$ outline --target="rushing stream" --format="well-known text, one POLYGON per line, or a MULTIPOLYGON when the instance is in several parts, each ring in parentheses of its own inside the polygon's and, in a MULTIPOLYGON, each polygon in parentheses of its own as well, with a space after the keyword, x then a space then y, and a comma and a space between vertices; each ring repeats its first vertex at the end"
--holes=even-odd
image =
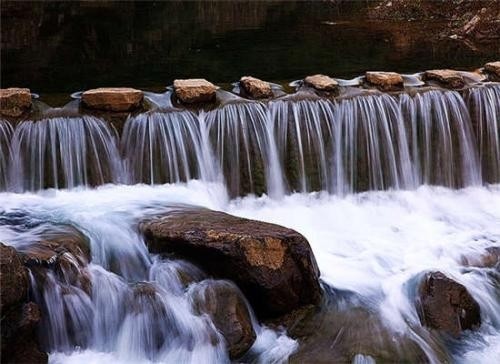
MULTIPOLYGON (((489 268, 463 262, 478 260, 490 248, 500 248, 500 85, 491 83, 458 92, 434 88, 391 94, 369 91, 328 100, 300 92, 263 103, 234 98, 209 111, 182 110, 150 95, 150 100, 162 106, 127 118, 122 129, 98 117, 55 111, 15 125, 0 119, 0 240, 22 251, 54 229, 78 228, 90 241, 91 261, 87 266, 74 257, 66 257, 70 269, 77 269, 82 280, 73 281, 67 271, 40 276, 35 269, 30 273, 30 296, 41 308, 40 340, 52 364, 121 362, 126 363, 230 363, 224 340, 209 317, 197 309, 212 286, 223 285, 247 302, 233 282, 214 280, 189 262, 150 254, 136 226, 142 217, 181 205, 196 205, 262 221, 273 222, 299 231, 308 239, 318 262, 326 297, 324 304, 331 311, 335 304, 364 309, 382 330, 414 344, 429 362, 489 363, 500 357, 500 298, 498 266, 489 268), (477 332, 465 332, 459 340, 440 341, 421 326, 414 300, 419 277, 437 269, 465 286, 481 307, 482 326, 477 332)), ((304 352, 322 351, 321 345, 293 338, 288 333, 259 322, 251 313, 257 339, 242 362, 277 363, 300 359, 304 352)), ((377 354, 356 345, 354 363, 372 363, 377 354)), ((312 336, 317 342, 328 341, 333 328, 323 327, 312 336)), ((338 333, 361 338, 349 324, 338 333)), ((332 350, 337 338, 331 339, 326 350, 332 350)))

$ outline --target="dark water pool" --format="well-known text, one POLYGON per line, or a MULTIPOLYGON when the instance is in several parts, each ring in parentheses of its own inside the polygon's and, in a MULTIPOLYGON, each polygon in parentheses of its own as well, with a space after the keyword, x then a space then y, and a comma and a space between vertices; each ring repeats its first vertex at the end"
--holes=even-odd
POLYGON ((1 87, 18 86, 28 87, 46 99, 68 98, 68 93, 97 86, 132 86, 145 89, 160 89, 169 84, 176 78, 191 77, 203 77, 218 83, 235 81, 242 75, 250 74, 271 81, 286 81, 301 78, 310 73, 325 73, 338 77, 353 77, 369 69, 377 69, 410 72, 436 67, 474 68, 497 56, 495 46, 488 50, 474 51, 463 43, 451 40, 433 42, 428 35, 439 30, 442 24, 367 22, 363 14, 367 1, 337 3, 328 1, 299 2, 265 1, 117 2, 24 2, 2 1, 2 22, 1 87))

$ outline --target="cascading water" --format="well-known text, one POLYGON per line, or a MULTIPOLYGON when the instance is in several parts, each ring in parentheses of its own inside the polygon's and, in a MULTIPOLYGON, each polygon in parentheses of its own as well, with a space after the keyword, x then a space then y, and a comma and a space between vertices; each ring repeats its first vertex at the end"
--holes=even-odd
POLYGON ((208 181, 216 181, 219 177, 218 168, 215 164, 199 121, 194 114, 188 111, 173 110, 161 112, 152 112, 128 118, 125 125, 122 138, 121 149, 124 156, 127 173, 132 184, 141 182, 153 184, 173 183, 197 179, 208 181))
POLYGON ((55 117, 34 121, 24 121, 16 127, 11 144, 11 161, 9 170, 10 180, 10 189, 16 191, 30 190, 34 191, 47 188, 70 188, 82 185, 94 186, 112 182, 122 182, 122 168, 116 145, 116 136, 106 123, 99 119, 89 116, 79 116, 77 117, 55 117))
POLYGON ((0 119, 0 192, 6 188, 8 181, 7 173, 8 167, 8 163, 10 156, 10 141, 12 134, 12 128, 9 122, 0 119))
POLYGON ((460 95, 454 91, 444 91, 432 90, 420 93, 416 93, 413 97, 407 94, 400 95, 401 108, 404 118, 408 125, 409 141, 415 176, 419 184, 430 184, 441 185, 453 188, 481 184, 481 172, 470 119, 466 106, 460 95))
POLYGON ((475 132, 478 144, 479 157, 480 157, 484 181, 491 183, 495 183, 500 181, 500 101, 500 84, 491 84, 480 87, 475 87, 467 90, 465 96, 467 104, 469 108, 472 121, 472 125, 475 132))

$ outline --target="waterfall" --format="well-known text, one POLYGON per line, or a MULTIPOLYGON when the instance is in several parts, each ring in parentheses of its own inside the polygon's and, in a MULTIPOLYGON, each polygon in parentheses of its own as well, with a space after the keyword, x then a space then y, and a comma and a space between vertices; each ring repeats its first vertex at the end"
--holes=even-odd
POLYGON ((87 186, 94 186, 112 182, 120 182, 122 178, 122 168, 116 145, 116 138, 114 133, 106 123, 94 117, 88 116, 78 117, 55 117, 34 121, 24 121, 16 127, 11 143, 12 155, 10 166, 10 188, 15 191, 29 190, 34 191, 47 188, 70 188, 82 185, 87 186))
POLYGON ((126 121, 119 142, 115 130, 105 121, 94 116, 48 117, 38 121, 24 121, 13 128, 5 121, 0 121, 0 190, 33 191, 48 188, 71 188, 79 186, 95 186, 107 183, 154 184, 187 182, 194 179, 210 182, 223 182, 231 197, 251 194, 281 197, 287 193, 321 191, 341 195, 369 190, 410 189, 423 184, 456 188, 500 181, 500 85, 492 83, 466 89, 461 92, 431 88, 416 88, 396 94, 367 91, 333 99, 322 98, 301 92, 264 103, 225 96, 227 100, 211 111, 193 111, 177 109, 166 103, 165 95, 158 96, 167 107, 129 116, 126 121))
POLYGON ((482 168, 484 181, 491 183, 500 183, 500 87, 499 83, 472 88, 467 90, 465 97, 469 108, 473 127, 476 135, 478 146, 479 156, 482 168))
POLYGON ((218 177, 218 172, 202 129, 196 115, 188 111, 173 111, 151 112, 128 118, 124 128, 121 145, 122 153, 125 160, 126 170, 131 183, 148 183, 152 184, 173 183, 185 181, 192 179, 201 179, 207 181, 216 181, 218 177))
POLYGON ((12 134, 12 127, 9 122, 0 119, 0 191, 4 190, 8 183, 7 173, 8 167, 8 163, 10 156, 10 141, 12 134))
POLYGON ((454 91, 445 91, 431 90, 420 93, 416 93, 413 97, 404 93, 400 97, 400 104, 405 120, 408 124, 409 138, 412 160, 416 178, 419 184, 435 184, 454 188, 481 184, 481 173, 470 118, 465 104, 460 94, 454 91))

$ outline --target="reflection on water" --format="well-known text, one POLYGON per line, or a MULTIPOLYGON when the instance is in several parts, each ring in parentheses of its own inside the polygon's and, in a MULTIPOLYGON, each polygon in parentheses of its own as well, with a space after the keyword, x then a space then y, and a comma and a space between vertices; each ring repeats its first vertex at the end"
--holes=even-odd
POLYGON ((428 35, 442 25, 415 23, 395 24, 367 22, 362 15, 366 2, 346 2, 338 4, 330 2, 237 1, 145 2, 11 2, 2 1, 2 86, 26 86, 43 94, 61 92, 69 93, 77 90, 104 85, 120 85, 156 89, 171 83, 174 78, 191 77, 204 77, 216 82, 231 82, 246 74, 252 74, 271 81, 298 79, 308 74, 321 72, 345 78, 355 76, 369 69, 384 69, 406 72, 421 70, 424 57, 426 67, 474 67, 494 58, 496 49, 490 49, 491 54, 473 52, 466 45, 449 40, 442 41, 437 48, 429 42, 428 35))

